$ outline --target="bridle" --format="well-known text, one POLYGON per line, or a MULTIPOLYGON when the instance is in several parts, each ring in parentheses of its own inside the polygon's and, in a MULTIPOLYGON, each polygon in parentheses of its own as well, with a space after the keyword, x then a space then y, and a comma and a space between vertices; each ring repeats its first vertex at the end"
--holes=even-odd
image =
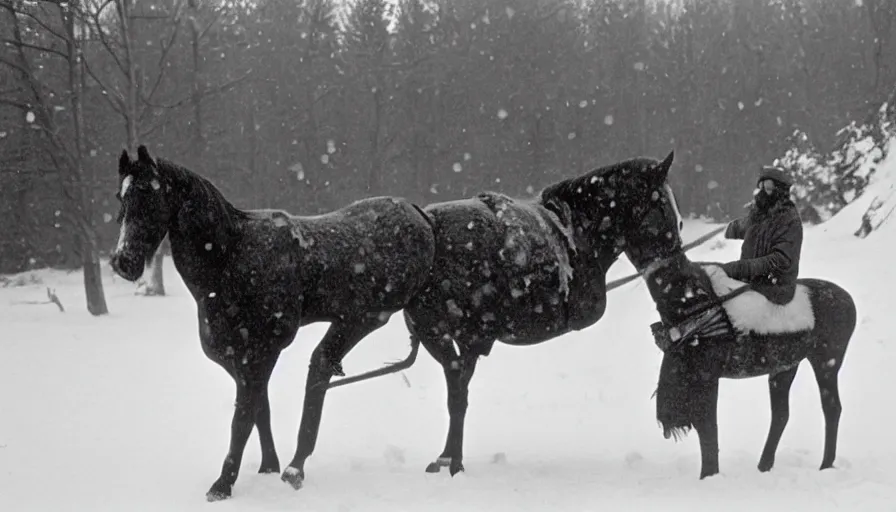
MULTIPOLYGON (((675 233, 670 232, 666 235, 677 238, 672 246, 644 255, 646 251, 635 249, 626 242, 624 234, 622 240, 627 249, 627 255, 638 272, 645 276, 660 268, 683 252, 683 244, 677 224, 678 220, 677 215, 672 224, 676 225, 675 233)), ((657 209, 665 220, 668 220, 671 208, 665 203, 673 199, 666 197, 665 190, 668 186, 665 182, 652 192, 650 203, 632 224, 637 232, 645 229, 644 224, 649 215, 657 209)))

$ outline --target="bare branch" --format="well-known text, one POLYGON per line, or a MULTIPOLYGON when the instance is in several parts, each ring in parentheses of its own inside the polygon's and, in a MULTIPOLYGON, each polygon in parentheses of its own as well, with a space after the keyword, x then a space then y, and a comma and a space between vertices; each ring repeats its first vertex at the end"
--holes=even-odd
POLYGON ((127 69, 119 58, 112 46, 110 41, 106 37, 105 33, 102 28, 102 25, 99 20, 100 13, 105 6, 113 0, 108 0, 103 4, 102 8, 91 14, 93 20, 93 24, 98 33, 100 42, 111 56, 123 74, 127 75, 127 69))
POLYGON ((212 19, 206 27, 200 32, 198 36, 198 40, 202 40, 205 36, 208 31, 212 28, 223 15, 224 13, 228 12, 228 8, 225 4, 215 11, 212 19))
MULTIPOLYGON (((200 97, 206 97, 225 92, 247 79, 252 73, 251 69, 242 76, 219 86, 204 89, 199 93, 200 97)), ((163 109, 173 109, 181 106, 190 101, 192 97, 186 97, 173 103, 165 105, 148 102, 146 103, 152 107, 163 109)))
POLYGON ((20 46, 26 48, 32 49, 40 52, 51 53, 62 57, 68 60, 68 56, 65 52, 55 49, 18 41, 7 39, 0 39, 0 43, 3 43, 14 46, 20 46))
MULTIPOLYGON (((167 45, 163 43, 162 50, 158 63, 158 73, 155 82, 152 87, 148 96, 140 94, 145 104, 151 101, 163 79, 165 72, 165 65, 170 49, 174 46, 181 24, 181 20, 183 1, 179 1, 175 8, 175 13, 171 16, 174 24, 174 29, 167 45)), ((146 108, 140 116, 141 120, 146 112, 146 108)))
POLYGON ((84 67, 90 77, 97 82, 106 94, 101 94, 115 111, 121 115, 124 115, 124 101, 118 91, 104 83, 93 71, 86 59, 84 59, 84 67))
POLYGON ((0 64, 8 66, 24 74, 30 74, 30 70, 24 67, 19 64, 12 62, 6 59, 0 54, 0 64))
POLYGON ((24 111, 30 111, 32 107, 26 103, 12 100, 0 97, 0 105, 5 105, 14 107, 24 111))
MULTIPOLYGON (((20 15, 25 16, 31 19, 39 25, 46 31, 50 34, 60 39, 65 40, 65 36, 51 27, 45 22, 33 14, 29 12, 12 8, 13 11, 20 15)), ((0 2, 3 7, 11 6, 12 4, 8 2, 0 2)))
POLYGON ((35 305, 52 304, 56 304, 61 312, 66 312, 61 302, 55 292, 55 289, 51 290, 48 286, 47 291, 48 300, 44 301, 30 300, 18 301, 12 302, 12 304, 19 305, 35 305))

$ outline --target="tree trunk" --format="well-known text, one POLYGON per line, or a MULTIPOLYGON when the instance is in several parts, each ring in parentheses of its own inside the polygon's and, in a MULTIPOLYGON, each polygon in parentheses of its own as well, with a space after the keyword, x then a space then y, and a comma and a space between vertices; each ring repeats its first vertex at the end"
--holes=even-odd
MULTIPOLYGON (((138 113, 139 84, 137 74, 137 61, 135 53, 136 27, 131 11, 133 4, 128 0, 119 0, 117 4, 121 33, 121 40, 124 46, 127 89, 125 100, 125 115, 127 146, 129 152, 135 153, 138 145, 137 125, 138 113)), ((142 293, 148 296, 165 296, 165 290, 162 271, 164 256, 163 250, 164 240, 154 255, 150 267, 149 278, 143 280, 142 293)))
POLYGON ((95 240, 88 236, 81 235, 81 256, 83 271, 87 305, 87 309, 92 315, 97 316, 107 314, 108 310, 105 298, 104 293, 100 263, 98 258, 95 240))
POLYGON ((92 206, 85 182, 83 164, 83 111, 82 107, 83 61, 80 45, 75 31, 76 15, 78 8, 77 2, 72 2, 66 14, 66 18, 69 82, 71 101, 74 138, 74 149, 71 156, 70 181, 72 185, 75 210, 74 215, 78 217, 80 228, 79 232, 87 307, 88 311, 95 316, 103 315, 108 313, 102 282, 102 276, 97 251, 92 206))
POLYGON ((163 275, 164 249, 168 238, 166 237, 155 253, 151 261, 146 270, 149 274, 149 278, 144 281, 143 294, 147 296, 166 296, 163 275))

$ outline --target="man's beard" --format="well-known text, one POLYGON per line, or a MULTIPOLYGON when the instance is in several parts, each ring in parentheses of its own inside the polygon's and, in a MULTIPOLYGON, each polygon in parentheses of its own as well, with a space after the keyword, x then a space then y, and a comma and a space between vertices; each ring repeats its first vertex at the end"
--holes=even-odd
POLYGON ((751 209, 751 214, 755 216, 757 215, 761 216, 767 214, 770 209, 785 199, 785 194, 780 189, 776 188, 770 193, 767 193, 764 189, 760 188, 754 197, 753 205, 751 209))

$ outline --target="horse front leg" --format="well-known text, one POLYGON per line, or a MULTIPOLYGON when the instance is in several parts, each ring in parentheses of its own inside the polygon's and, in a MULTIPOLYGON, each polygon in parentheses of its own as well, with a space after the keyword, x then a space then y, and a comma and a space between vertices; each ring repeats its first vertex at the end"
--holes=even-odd
POLYGON ((307 375, 303 410, 297 440, 297 447, 294 457, 282 474, 281 479, 297 490, 301 488, 305 479, 304 463, 313 452, 317 441, 328 384, 333 375, 339 371, 341 361, 356 344, 370 333, 385 324, 382 318, 376 316, 362 320, 334 322, 312 354, 307 375))
POLYGON ((206 496, 209 501, 216 501, 229 498, 238 475, 245 447, 254 424, 256 413, 261 396, 266 389, 266 381, 262 382, 247 369, 241 369, 232 373, 237 387, 236 400, 231 426, 231 435, 228 453, 225 458, 219 478, 213 483, 206 496))
POLYGON ((719 474, 719 457, 717 411, 719 379, 713 379, 693 388, 691 398, 694 410, 698 412, 692 423, 698 435, 702 459, 700 479, 719 474))

